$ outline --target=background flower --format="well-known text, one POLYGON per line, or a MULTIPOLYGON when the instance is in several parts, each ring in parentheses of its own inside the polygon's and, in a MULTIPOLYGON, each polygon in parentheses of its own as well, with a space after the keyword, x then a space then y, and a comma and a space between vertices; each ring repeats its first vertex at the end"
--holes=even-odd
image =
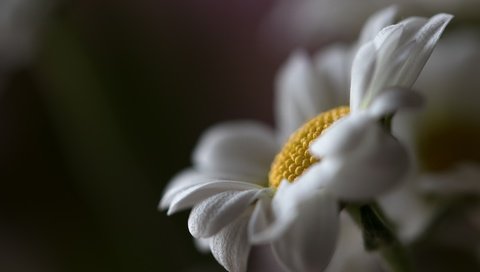
POLYGON ((479 159, 480 148, 476 139, 480 129, 480 123, 477 103, 478 99, 479 77, 477 66, 479 59, 478 51, 480 44, 476 33, 468 30, 449 33, 438 47, 416 84, 416 89, 427 97, 425 107, 420 111, 398 114, 394 128, 396 134, 409 148, 412 159, 416 162, 416 171, 411 174, 410 180, 405 187, 385 198, 385 208, 396 221, 400 228, 401 235, 406 241, 411 241, 422 233, 444 206, 440 204, 453 195, 477 194, 479 186, 477 181, 480 177, 479 159), (437 201, 432 201, 431 194, 442 197, 437 201))

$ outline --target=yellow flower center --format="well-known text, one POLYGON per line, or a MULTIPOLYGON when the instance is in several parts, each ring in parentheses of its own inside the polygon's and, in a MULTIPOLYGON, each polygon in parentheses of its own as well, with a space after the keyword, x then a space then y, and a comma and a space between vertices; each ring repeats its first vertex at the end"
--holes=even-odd
POLYGON ((341 106, 320 114, 309 121, 292 134, 280 152, 275 158, 272 164, 269 174, 269 186, 273 188, 277 188, 283 179, 293 182, 307 169, 313 164, 320 161, 309 153, 309 147, 312 141, 322 134, 328 127, 341 118, 349 114, 350 110, 348 106, 341 106))

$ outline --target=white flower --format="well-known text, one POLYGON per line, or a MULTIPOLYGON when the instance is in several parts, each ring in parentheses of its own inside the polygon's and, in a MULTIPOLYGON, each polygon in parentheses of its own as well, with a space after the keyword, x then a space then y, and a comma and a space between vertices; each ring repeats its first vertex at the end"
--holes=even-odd
MULTIPOLYGON (((268 244, 279 262, 291 271, 319 271, 327 266, 335 249, 339 227, 339 201, 367 201, 389 189, 401 180, 407 170, 408 160, 403 147, 379 122, 401 108, 419 105, 419 97, 409 90, 433 49, 442 31, 450 19, 450 15, 441 14, 430 18, 411 18, 383 29, 374 39, 363 44, 354 58, 352 68, 350 108, 340 107, 327 111, 346 96, 328 93, 326 85, 313 93, 315 84, 325 83, 324 78, 317 78, 304 54, 296 54, 291 62, 294 67, 284 76, 298 88, 295 95, 289 87, 280 92, 279 114, 281 130, 277 136, 265 127, 248 123, 226 125, 213 128, 202 138, 194 155, 194 168, 179 175, 167 188, 160 206, 168 209, 169 214, 192 207, 188 224, 190 232, 195 238, 208 238, 213 256, 229 271, 245 271, 251 245, 268 244), (284 131, 289 131, 307 118, 324 111, 293 134, 277 156, 273 158, 278 149, 276 137, 284 138, 284 131), (319 97, 329 102, 323 104, 319 97)), ((351 69, 334 66, 341 72, 321 73, 327 80, 343 77, 351 69)), ((371 23, 367 26, 377 28, 394 14, 389 10, 375 17, 378 23, 371 23)), ((373 33, 367 29, 363 33, 373 33)), ((325 60, 335 55, 329 54, 325 60)))

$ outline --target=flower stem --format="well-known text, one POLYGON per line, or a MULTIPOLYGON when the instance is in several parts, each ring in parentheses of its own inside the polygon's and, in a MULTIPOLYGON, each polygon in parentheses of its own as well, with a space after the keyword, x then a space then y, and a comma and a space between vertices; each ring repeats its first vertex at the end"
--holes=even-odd
POLYGON ((368 205, 347 205, 347 210, 362 230, 364 241, 364 245, 367 251, 378 251, 383 257, 392 272, 408 272, 412 271, 408 257, 403 246, 391 228, 392 225, 387 218, 380 207, 377 203, 371 203, 368 205))

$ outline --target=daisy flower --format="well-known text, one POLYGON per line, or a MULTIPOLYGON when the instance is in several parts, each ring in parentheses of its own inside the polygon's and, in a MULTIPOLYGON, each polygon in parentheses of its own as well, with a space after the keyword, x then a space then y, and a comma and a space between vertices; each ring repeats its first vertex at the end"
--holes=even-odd
MULTIPOLYGON (((268 245, 277 261, 290 271, 319 271, 327 266, 335 249, 339 227, 339 211, 347 202, 368 201, 391 188, 401 180, 408 168, 408 158, 403 146, 390 134, 388 125, 393 114, 400 109, 420 105, 420 96, 409 89, 422 69, 451 16, 443 13, 429 19, 414 17, 383 28, 373 39, 361 45, 353 60, 351 68, 350 100, 348 106, 329 105, 334 109, 323 110, 294 132, 280 149, 275 139, 283 136, 281 131, 278 136, 266 127, 251 123, 231 124, 215 127, 204 135, 194 153, 194 167, 178 175, 168 186, 160 204, 160 208, 168 208, 168 214, 193 207, 188 222, 190 233, 196 238, 209 239, 211 253, 228 271, 246 271, 251 245, 268 245)), ((312 98, 335 101, 334 97, 320 96, 328 92, 322 90, 316 97, 308 86, 304 86, 303 91, 296 95, 280 91, 280 96, 290 95, 292 106, 285 106, 286 113, 278 115, 289 123, 304 119, 309 110, 328 107, 325 103, 320 106, 313 103, 312 98)), ((386 22, 393 14, 389 11, 376 16, 377 22, 386 22)), ((382 25, 372 23, 366 25, 373 28, 382 25)), ((296 54, 293 61, 305 58, 296 54)), ((278 111, 282 113, 282 102, 278 111)), ((364 33, 372 33, 367 28, 364 33)))

